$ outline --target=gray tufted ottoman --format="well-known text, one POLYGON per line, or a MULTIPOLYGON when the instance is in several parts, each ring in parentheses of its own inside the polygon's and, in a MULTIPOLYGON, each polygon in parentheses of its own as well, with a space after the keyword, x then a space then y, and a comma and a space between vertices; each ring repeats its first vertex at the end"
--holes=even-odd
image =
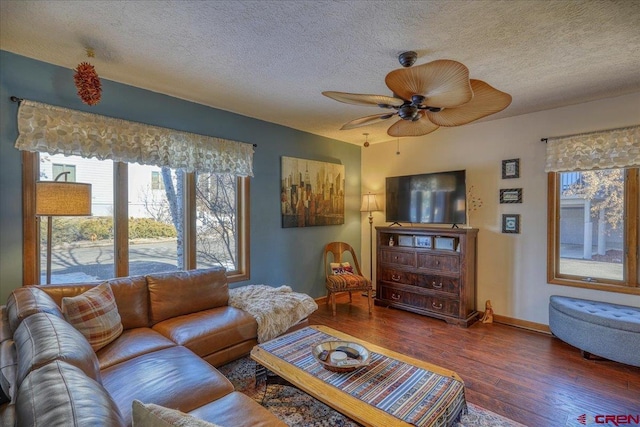
POLYGON ((560 296, 551 296, 549 308, 549 327, 554 335, 564 341, 582 350, 583 356, 588 357, 590 353, 604 358, 631 365, 640 367, 640 308, 560 296))

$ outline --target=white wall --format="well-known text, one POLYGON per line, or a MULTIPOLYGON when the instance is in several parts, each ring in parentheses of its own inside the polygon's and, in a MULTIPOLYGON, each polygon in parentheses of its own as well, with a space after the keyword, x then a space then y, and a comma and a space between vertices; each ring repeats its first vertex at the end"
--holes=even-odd
MULTIPOLYGON (((385 177, 411 174, 463 169, 467 170, 467 188, 474 185, 474 196, 482 198, 483 206, 471 214, 471 226, 479 228, 477 309, 483 310, 485 300, 491 299, 495 314, 548 325, 548 301, 550 295, 562 295, 636 306, 640 306, 640 296, 546 284, 547 176, 544 170, 545 145, 540 138, 586 132, 633 125, 640 123, 640 93, 628 95, 508 118, 471 124, 454 128, 441 128, 432 134, 421 137, 400 139, 400 154, 396 155, 397 141, 375 144, 362 150, 362 193, 384 194, 385 177), (501 215, 506 213, 521 214, 521 234, 501 234, 501 215), (499 188, 523 188, 523 204, 499 204, 499 188), (501 179, 501 160, 520 158, 520 179, 501 179)), ((362 218, 362 263, 364 272, 369 270, 369 223, 364 212, 362 218)), ((374 212, 374 226, 386 225, 384 212, 374 212)))

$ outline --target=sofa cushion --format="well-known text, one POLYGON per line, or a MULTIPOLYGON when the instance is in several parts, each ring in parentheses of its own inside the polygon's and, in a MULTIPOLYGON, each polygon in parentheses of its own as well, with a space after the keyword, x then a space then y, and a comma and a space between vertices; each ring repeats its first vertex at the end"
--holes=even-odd
POLYGON ((224 267, 207 269, 154 274, 146 276, 149 291, 150 303, 150 316, 152 325, 167 319, 187 314, 222 306, 226 306, 228 302, 228 286, 224 267))
POLYGON ((112 398, 100 384, 87 376, 79 369, 63 361, 57 360, 29 373, 19 389, 16 404, 17 417, 20 426, 37 426, 58 427, 81 426, 120 427, 125 425, 119 411, 112 398))
POLYGON ((0 306, 0 343, 6 340, 12 338, 12 332, 9 325, 7 310, 6 305, 0 306))
POLYGON ((132 404, 134 399, 176 409, 187 412, 221 397, 233 391, 233 386, 225 377, 209 364, 184 347, 176 346, 144 354, 102 370, 103 383, 123 415, 126 424, 130 426, 132 419, 132 404), (135 385, 130 384, 135 377, 135 385))
POLYGON ((257 324, 254 318, 246 312, 229 306, 225 306, 167 319, 154 325, 153 329, 180 345, 185 346, 199 356, 203 357, 244 341, 257 339, 257 324))
POLYGON ((108 283, 103 283, 75 297, 64 297, 62 300, 62 311, 66 320, 83 334, 89 342, 94 350, 97 351, 114 340, 122 333, 123 329, 120 316, 115 302, 115 298, 108 283))
POLYGON ((16 423, 15 404, 13 403, 8 403, 0 406, 0 426, 15 426, 18 424, 16 423))
POLYGON ((191 416, 180 411, 153 404, 146 404, 134 399, 132 411, 133 415, 133 427, 222 427, 214 424, 191 416))
POLYGON ((26 376, 32 371, 55 360, 62 360, 80 369, 86 375, 100 383, 101 378, 98 361, 96 355, 87 341, 79 332, 66 322, 48 313, 37 313, 22 321, 14 336, 18 361, 17 382, 18 388, 26 376))
POLYGON ((16 391, 17 359, 15 344, 14 340, 7 340, 0 342, 0 388, 3 394, 7 397, 9 401, 13 401, 15 399, 16 391))
POLYGON ((21 321, 26 318, 35 313, 43 312, 52 314, 63 319, 63 316, 58 306, 51 297, 37 287, 31 286, 25 286, 14 290, 9 297, 7 303, 7 316, 12 334, 16 331, 21 321))
POLYGON ((287 425, 282 421, 260 405, 256 405, 256 401, 241 393, 236 391, 209 403, 188 413, 196 417, 214 422, 226 427, 283 427, 287 425), (237 415, 242 413, 242 417, 237 415))
MULTIPOLYGON (((129 329, 149 326, 149 298, 146 279, 144 276, 133 276, 110 279, 106 282, 109 284, 114 295, 124 330, 129 329)), ((62 305, 62 298, 77 296, 100 284, 95 282, 87 282, 85 283, 80 283, 53 285, 43 285, 39 287, 50 295, 53 300, 60 306, 62 305)))
POLYGON ((166 348, 176 346, 177 344, 155 331, 149 328, 135 328, 126 330, 114 341, 96 352, 101 370, 143 354, 152 352, 166 348))

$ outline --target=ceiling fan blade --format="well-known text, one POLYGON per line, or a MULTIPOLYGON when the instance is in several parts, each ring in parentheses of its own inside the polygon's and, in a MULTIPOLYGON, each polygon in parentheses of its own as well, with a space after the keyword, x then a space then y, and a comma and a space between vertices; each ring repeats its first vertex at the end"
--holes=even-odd
POLYGON ((421 117, 417 121, 413 121, 401 119, 388 128, 387 134, 394 137, 422 136, 431 133, 439 128, 438 124, 431 123, 427 117, 425 116, 423 111, 420 112, 421 117))
POLYGON ((371 106, 382 106, 386 105, 391 106, 400 106, 405 102, 401 99, 382 95, 358 94, 330 91, 324 91, 322 94, 337 101, 349 104, 371 106))
POLYGON ((359 118, 351 121, 343 125, 339 130, 346 130, 374 124, 388 119, 397 113, 386 113, 382 114, 378 114, 359 118))
POLYGON ((471 79, 471 84, 474 94, 473 99, 467 103, 458 107, 443 110, 439 112, 434 112, 426 111, 426 115, 432 122, 442 126, 456 126, 463 125, 503 110, 510 105, 512 99, 511 95, 500 91, 494 88, 485 82, 471 79))
POLYGON ((394 70, 387 74, 385 81, 388 87, 398 96, 407 100, 411 100, 413 95, 421 95, 426 98, 422 104, 432 107, 451 108, 469 102, 474 95, 469 82, 469 69, 464 65, 454 60, 437 60, 422 65, 394 70))

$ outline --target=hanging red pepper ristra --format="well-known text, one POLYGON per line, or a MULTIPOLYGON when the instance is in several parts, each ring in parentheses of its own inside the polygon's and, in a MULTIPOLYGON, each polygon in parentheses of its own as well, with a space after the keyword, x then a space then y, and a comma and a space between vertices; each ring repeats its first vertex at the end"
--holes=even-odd
MULTIPOLYGON (((84 103, 91 106, 98 104, 100 102, 102 89, 100 80, 95 70, 94 66, 87 62, 81 62, 75 70, 76 72, 74 75, 75 84, 78 90, 78 95, 82 101, 84 103)), ((87 49, 87 57, 95 57, 92 49, 87 49)))

